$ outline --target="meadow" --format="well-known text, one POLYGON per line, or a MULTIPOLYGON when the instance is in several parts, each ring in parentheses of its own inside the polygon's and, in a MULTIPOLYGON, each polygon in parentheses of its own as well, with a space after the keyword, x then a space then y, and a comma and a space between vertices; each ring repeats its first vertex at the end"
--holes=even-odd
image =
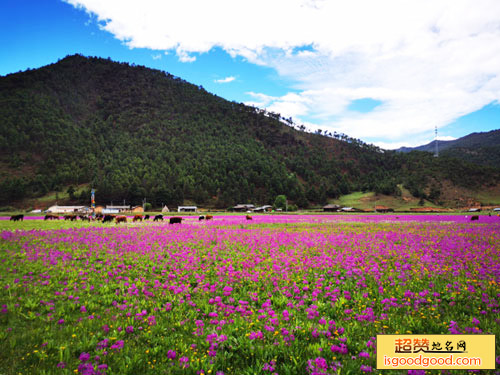
MULTIPOLYGON (((148 222, 121 224, 47 222, 38 219, 19 222, 0 221, 0 374, 351 374, 376 373, 376 335, 383 333, 488 333, 500 336, 500 218, 481 216, 479 222, 472 222, 464 216, 387 215, 347 216, 310 215, 254 216, 251 222, 237 215, 215 217, 213 221, 200 222, 193 216, 176 225, 148 222)), ((425 373, 393 370, 389 373, 425 373)), ((499 338, 495 353, 500 353, 499 338)))

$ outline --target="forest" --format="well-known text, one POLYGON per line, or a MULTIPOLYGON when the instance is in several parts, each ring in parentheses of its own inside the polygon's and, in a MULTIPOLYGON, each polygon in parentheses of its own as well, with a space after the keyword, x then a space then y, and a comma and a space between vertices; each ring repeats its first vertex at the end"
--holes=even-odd
POLYGON ((280 115, 226 100, 166 72, 104 59, 72 55, 45 67, 0 77, 0 205, 42 196, 50 191, 61 191, 70 186, 73 200, 88 203, 90 187, 95 188, 98 203, 126 201, 138 205, 146 198, 153 206, 181 204, 185 200, 222 209, 244 201, 270 205, 278 195, 285 194, 292 204, 302 207, 326 203, 330 199, 354 191, 370 191, 398 195, 398 184, 403 184, 415 196, 439 201, 442 181, 475 190, 500 182, 500 170, 493 167, 481 166, 449 156, 437 158, 426 152, 399 153, 380 149, 344 135, 305 132, 303 127, 280 115), (73 186, 87 184, 89 189, 75 195, 73 186))

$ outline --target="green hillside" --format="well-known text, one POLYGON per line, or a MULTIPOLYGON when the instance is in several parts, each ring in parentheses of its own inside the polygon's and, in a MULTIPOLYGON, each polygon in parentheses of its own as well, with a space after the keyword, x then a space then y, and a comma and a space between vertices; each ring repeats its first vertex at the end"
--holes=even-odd
MULTIPOLYGON (((500 166, 500 129, 487 132, 473 133, 455 140, 449 141, 438 141, 439 154, 442 156, 459 159, 476 164, 494 167, 500 166)), ((397 150, 403 152, 418 151, 435 152, 435 141, 429 142, 429 144, 412 148, 403 147, 397 150)))
MULTIPOLYGON (((499 183, 499 171, 447 158, 436 159, 426 153, 400 153, 383 151, 346 136, 336 138, 302 132, 287 125, 280 115, 225 100, 181 79, 164 72, 103 59, 74 55, 42 68, 0 77, 0 205, 10 205, 82 184, 97 188, 97 203, 126 200, 132 204, 141 202, 144 197, 154 205, 180 203, 187 200, 200 204, 224 208, 239 202, 271 203, 278 194, 286 194, 290 201, 302 207, 324 203, 341 195, 360 190, 398 195, 397 184, 403 183, 416 197, 424 195, 436 200, 443 198, 438 191, 442 183, 466 187, 477 193, 486 186, 493 186, 499 183)), ((73 193, 72 200, 88 202, 88 190, 73 193)))

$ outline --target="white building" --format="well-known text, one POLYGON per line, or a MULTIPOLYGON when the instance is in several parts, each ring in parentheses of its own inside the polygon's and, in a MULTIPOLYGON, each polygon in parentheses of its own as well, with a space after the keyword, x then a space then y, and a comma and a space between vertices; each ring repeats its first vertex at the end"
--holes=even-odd
POLYGON ((106 213, 117 213, 131 210, 131 206, 129 205, 106 205, 105 209, 103 210, 103 214, 105 210, 110 210, 106 213))
POLYGON ((87 210, 88 209, 84 206, 60 206, 56 205, 49 207, 47 210, 48 213, 57 213, 61 214, 66 213, 77 213, 82 212, 87 210))
POLYGON ((197 212, 197 206, 178 206, 178 211, 176 212, 197 212))

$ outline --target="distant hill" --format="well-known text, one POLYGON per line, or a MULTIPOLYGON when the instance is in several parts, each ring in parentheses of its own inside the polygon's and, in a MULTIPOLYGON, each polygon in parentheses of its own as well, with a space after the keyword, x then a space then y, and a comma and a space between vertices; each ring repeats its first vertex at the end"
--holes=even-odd
MULTIPOLYGON (((473 133, 458 139, 450 141, 438 141, 439 155, 450 157, 461 159, 472 163, 496 167, 500 166, 500 129, 487 132, 473 133)), ((402 147, 396 151, 402 152, 421 151, 435 153, 435 140, 428 144, 412 148, 402 147)))
POLYGON ((426 153, 399 153, 380 149, 344 135, 332 137, 304 132, 294 128, 290 119, 285 120, 280 115, 223 99, 166 72, 109 60, 73 55, 48 66, 0 77, 0 205, 23 205, 27 199, 37 199, 55 191, 68 192, 71 201, 88 203, 90 186, 96 188, 96 203, 123 202, 140 204, 144 198, 155 206, 192 202, 199 205, 226 208, 237 203, 273 203, 277 194, 286 194, 290 203, 303 207, 318 205, 353 191, 370 191, 396 195, 400 193, 397 184, 402 184, 416 197, 423 197, 449 204, 481 190, 497 185, 500 180, 498 169, 482 167, 446 157, 436 159, 426 153), (445 191, 460 192, 451 198, 445 191), (80 191, 77 186, 89 186, 80 191))

